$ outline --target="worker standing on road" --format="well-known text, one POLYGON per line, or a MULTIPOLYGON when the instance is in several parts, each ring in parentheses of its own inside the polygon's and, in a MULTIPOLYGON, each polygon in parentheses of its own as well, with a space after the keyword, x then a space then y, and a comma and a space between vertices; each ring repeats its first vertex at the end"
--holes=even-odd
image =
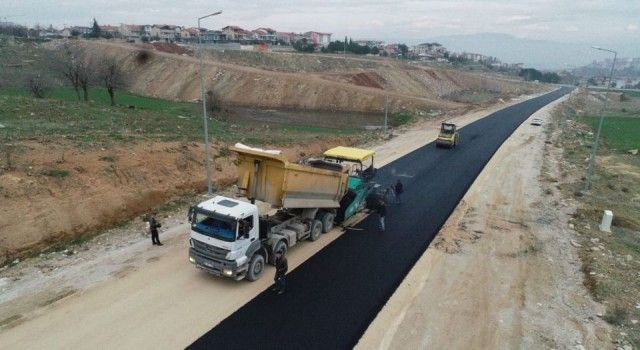
POLYGON ((383 199, 379 200, 378 205, 376 209, 379 217, 379 226, 381 231, 384 232, 385 230, 385 219, 387 211, 387 208, 385 203, 383 199))
POLYGON ((154 213, 149 216, 149 222, 148 220, 149 228, 149 229, 151 233, 152 243, 154 245, 162 246, 163 244, 160 242, 158 228, 162 226, 157 220, 155 214, 156 213, 154 213))
POLYGON ((276 269, 276 273, 274 279, 275 285, 275 289, 279 295, 284 293, 286 285, 285 276, 288 269, 288 262, 284 253, 278 252, 276 255, 275 265, 276 269))
POLYGON ((403 190, 403 185, 400 180, 401 179, 398 179, 395 185, 395 189, 394 187, 395 193, 395 200, 397 204, 400 204, 401 202, 401 194, 403 193, 404 189, 403 190))
POLYGON ((383 200, 385 201, 389 200, 389 201, 393 200, 394 203, 396 200, 395 190, 394 186, 389 186, 384 192, 383 196, 383 200))

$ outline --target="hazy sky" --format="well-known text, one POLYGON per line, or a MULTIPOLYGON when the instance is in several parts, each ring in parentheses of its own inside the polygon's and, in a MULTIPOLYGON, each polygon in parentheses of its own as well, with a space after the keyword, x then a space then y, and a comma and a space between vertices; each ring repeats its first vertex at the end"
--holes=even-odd
POLYGON ((400 41, 414 44, 437 36, 489 32, 510 34, 522 38, 601 44, 609 42, 616 45, 640 41, 640 0, 537 0, 519 1, 497 0, 421 1, 393 0, 361 1, 309 0, 305 1, 193 0, 137 0, 61 0, 57 1, 35 0, 0 0, 0 18, 19 23, 32 25, 36 23, 61 27, 65 25, 88 25, 94 17, 102 24, 137 23, 165 23, 189 26, 196 26, 196 17, 221 9, 224 14, 204 21, 203 26, 216 29, 226 25, 237 25, 250 29, 266 26, 283 31, 305 31, 312 30, 330 32, 338 38, 348 35, 356 39, 379 39, 387 41, 400 41))

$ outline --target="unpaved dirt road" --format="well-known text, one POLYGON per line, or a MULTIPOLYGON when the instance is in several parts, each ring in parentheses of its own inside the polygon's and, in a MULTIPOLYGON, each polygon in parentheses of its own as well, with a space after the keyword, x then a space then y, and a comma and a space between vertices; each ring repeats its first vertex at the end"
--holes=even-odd
MULTIPOLYGON (((141 239, 132 244, 99 257, 89 262, 82 262, 66 268, 74 273, 62 273, 48 277, 36 274, 24 277, 32 282, 24 284, 30 290, 7 289, 14 298, 0 298, 0 310, 9 310, 8 305, 24 302, 19 295, 46 288, 63 291, 64 287, 83 274, 101 273, 103 265, 116 265, 122 268, 109 272, 102 283, 94 283, 92 287, 66 293, 49 293, 58 297, 42 300, 41 305, 45 305, 18 315, 1 315, 3 320, 14 318, 15 321, 8 321, 0 334, 0 348, 180 348, 186 346, 270 285, 273 268, 269 268, 262 279, 253 283, 231 281, 212 277, 194 268, 187 260, 187 225, 178 223, 162 234, 166 246, 158 248, 141 239)), ((383 165, 433 140, 439 123, 431 121, 416 126, 377 148, 377 165, 383 165)), ((335 229, 316 242, 300 244, 288 254, 291 270, 336 238, 342 233, 335 229)), ((515 100, 485 110, 450 119, 462 126, 496 110, 521 101, 515 100)))
MULTIPOLYGON (((559 197, 558 192, 543 180, 545 176, 559 173, 558 163, 552 159, 543 159, 546 138, 543 128, 525 121, 500 148, 476 180, 429 248, 417 263, 357 344, 359 349, 466 349, 531 348, 572 349, 576 348, 599 349, 608 347, 608 326, 595 315, 603 311, 603 306, 592 301, 583 285, 580 260, 570 241, 575 233, 567 228, 571 205, 559 197)), ((530 116, 550 121, 549 112, 561 99, 530 116)))

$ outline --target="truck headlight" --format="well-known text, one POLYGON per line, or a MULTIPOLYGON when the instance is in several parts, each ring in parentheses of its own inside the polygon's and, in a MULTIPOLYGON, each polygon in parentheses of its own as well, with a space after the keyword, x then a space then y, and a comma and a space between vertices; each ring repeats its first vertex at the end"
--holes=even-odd
POLYGON ((189 261, 194 264, 196 263, 195 259, 193 257, 189 257, 189 261))
POLYGON ((233 275, 233 271, 229 269, 225 269, 227 268, 223 269, 223 274, 226 276, 231 276, 233 275))

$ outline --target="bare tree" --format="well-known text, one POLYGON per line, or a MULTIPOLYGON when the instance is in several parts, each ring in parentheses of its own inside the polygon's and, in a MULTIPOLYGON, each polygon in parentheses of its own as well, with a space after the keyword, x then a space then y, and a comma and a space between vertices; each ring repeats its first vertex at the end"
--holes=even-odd
POLYGON ((75 46, 66 44, 56 52, 54 61, 54 69, 56 70, 64 77, 68 80, 76 92, 78 99, 80 99, 80 90, 83 90, 83 99, 88 102, 88 91, 94 74, 93 73, 94 70, 84 50, 77 46, 75 46))
POLYGON ((111 105, 115 107, 115 91, 121 89, 128 87, 128 81, 127 77, 116 59, 112 57, 106 57, 100 61, 99 77, 100 81, 104 84, 110 97, 111 105))
POLYGON ((27 79, 27 88, 30 94, 37 98, 44 98, 46 93, 50 90, 50 82, 39 74, 32 74, 27 79))
POLYGON ((217 90, 216 90, 212 87, 211 89, 207 90, 206 95, 206 107, 209 113, 212 115, 222 110, 223 106, 222 101, 220 95, 217 90))

